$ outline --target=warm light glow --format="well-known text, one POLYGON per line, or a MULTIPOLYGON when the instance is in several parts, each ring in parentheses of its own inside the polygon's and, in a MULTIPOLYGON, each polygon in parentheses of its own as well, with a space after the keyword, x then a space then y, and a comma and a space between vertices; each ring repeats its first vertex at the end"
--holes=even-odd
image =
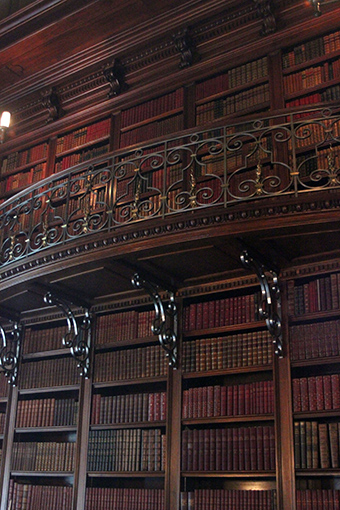
POLYGON ((0 122, 0 126, 3 127, 9 127, 10 123, 11 116, 10 112, 4 111, 1 116, 0 122))

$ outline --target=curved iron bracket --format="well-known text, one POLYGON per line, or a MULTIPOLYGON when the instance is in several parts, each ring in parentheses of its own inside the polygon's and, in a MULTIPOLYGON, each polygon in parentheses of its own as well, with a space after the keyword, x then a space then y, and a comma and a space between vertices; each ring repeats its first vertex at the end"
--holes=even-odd
POLYGON ((0 351, 0 366, 8 380, 9 384, 15 386, 17 381, 18 371, 18 365, 20 349, 22 329, 20 327, 17 322, 14 322, 12 331, 6 332, 0 324, 0 329, 1 341, 2 345, 0 351))
POLYGON ((58 307, 62 311, 66 318, 67 324, 67 333, 62 337, 62 342, 65 347, 70 349, 71 354, 77 363, 77 366, 80 370, 80 375, 86 378, 89 376, 90 362, 90 337, 91 317, 88 310, 86 308, 82 323, 78 326, 75 316, 68 302, 54 295, 49 290, 44 297, 44 302, 49 305, 58 307))
POLYGON ((254 271, 258 278, 261 288, 261 302, 259 308, 259 313, 262 318, 265 319, 267 327, 273 339, 273 342, 275 346, 275 353, 279 358, 283 358, 282 328, 281 295, 278 280, 278 273, 273 269, 260 262, 254 257, 250 255, 247 249, 245 249, 240 256, 242 264, 246 268, 254 271), (268 279, 268 272, 271 276, 271 283, 268 279))
POLYGON ((178 312, 175 300, 175 295, 173 291, 168 291, 170 298, 168 304, 165 306, 160 296, 156 285, 141 278, 139 274, 135 273, 132 279, 132 283, 134 287, 139 289, 144 288, 150 296, 153 302, 156 314, 151 328, 153 335, 158 335, 160 344, 165 351, 166 355, 169 359, 169 365, 176 370, 178 366, 177 337, 177 316, 178 312))

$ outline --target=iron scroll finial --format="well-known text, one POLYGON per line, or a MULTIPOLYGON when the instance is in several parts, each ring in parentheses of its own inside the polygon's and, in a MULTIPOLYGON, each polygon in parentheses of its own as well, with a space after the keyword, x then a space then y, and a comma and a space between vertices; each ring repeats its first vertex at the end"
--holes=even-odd
POLYGON ((158 335, 161 346, 165 351, 166 355, 169 359, 169 365, 176 370, 178 366, 177 337, 177 306, 175 300, 175 293, 172 291, 168 291, 170 298, 166 307, 164 305, 156 285, 144 279, 137 273, 135 273, 132 279, 132 283, 135 288, 144 288, 148 293, 152 299, 156 314, 151 328, 153 335, 158 335))
POLYGON ((20 349, 22 329, 17 322, 14 322, 12 331, 6 332, 0 324, 0 329, 1 341, 2 345, 0 351, 0 366, 3 370, 5 375, 8 379, 8 383, 14 386, 16 385, 18 373, 18 365, 20 349))
POLYGON ((283 358, 282 328, 281 297, 277 271, 260 262, 245 249, 240 255, 241 261, 244 267, 255 271, 259 281, 261 289, 261 300, 259 308, 259 313, 262 318, 265 319, 267 327, 273 339, 273 342, 275 346, 275 353, 279 358, 283 358), (268 278, 268 272, 271 276, 272 281, 270 282, 268 278))
POLYGON ((91 318, 88 310, 85 310, 84 316, 81 324, 78 326, 77 321, 71 308, 67 301, 56 296, 49 292, 47 292, 44 297, 45 304, 57 306, 62 311, 66 318, 67 324, 67 333, 62 337, 62 342, 65 347, 70 349, 71 354, 77 363, 77 366, 80 370, 80 375, 86 378, 89 376, 90 360, 90 337, 89 332, 91 325, 91 318))

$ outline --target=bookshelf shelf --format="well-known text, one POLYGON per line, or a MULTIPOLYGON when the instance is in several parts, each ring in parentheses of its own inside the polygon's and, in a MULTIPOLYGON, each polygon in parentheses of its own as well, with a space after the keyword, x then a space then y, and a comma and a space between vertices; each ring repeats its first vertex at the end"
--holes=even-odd
POLYGON ((86 475, 90 478, 164 478, 165 474, 164 472, 147 472, 142 471, 138 472, 125 472, 121 471, 113 472, 93 472, 89 471, 86 475))
POLYGON ((179 114, 183 112, 183 108, 177 108, 165 112, 162 114, 156 115, 158 116, 149 117, 143 120, 127 126, 121 128, 121 132, 124 133, 136 128, 145 126, 149 124, 160 120, 165 118, 174 116, 179 114))
POLYGON ((247 323, 239 324, 234 324, 217 327, 213 327, 208 329, 204 329, 185 331, 182 336, 186 339, 196 338, 197 337, 211 335, 211 336, 215 335, 219 335, 231 332, 243 331, 254 330, 259 330, 265 327, 263 321, 256 321, 247 323))
POLYGON ((119 340, 110 342, 103 345, 96 345, 95 349, 97 353, 98 352, 102 352, 114 349, 116 348, 125 347, 136 345, 141 345, 154 344, 158 342, 158 338, 157 340, 155 336, 152 336, 148 337, 138 338, 131 341, 132 340, 119 340))
POLYGON ((276 475, 274 471, 237 471, 239 472, 233 471, 219 471, 221 472, 214 471, 210 472, 192 471, 184 471, 182 474, 183 477, 214 478, 222 478, 220 477, 227 478, 275 478, 276 475))
POLYGON ((79 391, 80 386, 78 385, 66 385, 62 386, 53 386, 34 388, 27 388, 23 389, 24 388, 18 389, 19 395, 31 395, 51 393, 64 393, 68 392, 79 391))
POLYGON ((93 387, 97 389, 104 388, 127 387, 131 385, 140 385, 158 383, 158 382, 162 383, 166 383, 167 379, 161 376, 159 377, 146 377, 135 379, 131 379, 115 381, 101 382, 94 382, 93 387))
POLYGON ((253 415, 241 416, 237 415, 232 417, 228 416, 223 416, 221 417, 215 416, 207 418, 200 418, 182 419, 182 426, 199 425, 211 424, 215 423, 217 424, 230 423, 237 423, 260 422, 265 421, 265 422, 274 420, 273 414, 266 414, 264 415, 253 415))
POLYGON ((33 478, 37 477, 48 478, 72 478, 73 480, 74 475, 73 471, 62 471, 58 472, 46 471, 24 471, 15 470, 11 471, 11 476, 14 477, 26 477, 33 478))
POLYGON ((219 377, 236 374, 244 374, 258 372, 271 372, 273 369, 272 365, 265 365, 261 366, 257 365, 255 366, 249 366, 230 368, 224 370, 222 369, 211 370, 204 372, 187 372, 183 373, 183 379, 198 379, 210 377, 219 377))
POLYGON ((127 428, 131 429, 134 428, 150 428, 165 427, 167 422, 163 421, 151 421, 149 422, 127 422, 114 424, 110 424, 92 425, 90 427, 91 430, 113 430, 127 428))
POLYGON ((109 141, 109 135, 106 135, 106 136, 99 138, 94 141, 88 142, 80 145, 76 145, 69 149, 61 152, 56 153, 56 159, 59 159, 71 154, 81 151, 85 149, 93 146, 94 144, 99 145, 105 142, 109 141))
POLYGON ((32 427, 20 428, 16 427, 15 430, 16 433, 21 435, 30 434, 38 434, 45 433, 49 434, 62 433, 73 433, 77 431, 77 427, 75 426, 50 426, 46 427, 32 427))

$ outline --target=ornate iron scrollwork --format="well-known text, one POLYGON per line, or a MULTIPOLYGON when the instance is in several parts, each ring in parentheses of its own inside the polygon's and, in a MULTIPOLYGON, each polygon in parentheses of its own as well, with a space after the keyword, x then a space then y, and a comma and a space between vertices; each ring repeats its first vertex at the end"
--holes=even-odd
POLYGON ((0 324, 0 332, 1 336, 2 344, 0 351, 0 366, 3 370, 5 375, 8 379, 9 384, 15 386, 17 381, 18 369, 18 364, 20 348, 21 333, 22 331, 17 322, 14 322, 12 331, 6 332, 0 324))
POLYGON ((89 374, 90 362, 90 339, 89 330, 91 326, 91 318, 88 310, 86 310, 82 322, 79 327, 73 312, 68 302, 65 300, 53 295, 51 292, 47 292, 44 297, 45 304, 57 306, 65 315, 67 322, 67 331, 62 340, 63 345, 71 350, 71 354, 77 363, 77 366, 80 370, 80 375, 87 378, 89 374))
POLYGON ((158 335, 160 344, 165 351, 166 355, 169 359, 169 365, 175 369, 177 368, 178 364, 177 341, 177 306, 175 300, 175 296, 173 291, 168 291, 170 298, 167 306, 164 306, 161 296, 159 294, 157 286, 141 278, 139 274, 135 273, 132 279, 133 286, 139 289, 144 288, 148 293, 152 299, 156 314, 151 328, 153 334, 158 335))
POLYGON ((244 267, 251 270, 254 270, 259 280, 261 288, 261 297, 262 297, 259 309, 260 316, 265 319, 267 327, 273 339, 273 342, 275 346, 275 354, 282 359, 283 355, 282 330, 281 297, 277 271, 260 262, 254 257, 250 255, 246 248, 240 255, 241 261, 244 267), (268 278, 268 274, 270 274, 273 282, 269 282, 268 278))

